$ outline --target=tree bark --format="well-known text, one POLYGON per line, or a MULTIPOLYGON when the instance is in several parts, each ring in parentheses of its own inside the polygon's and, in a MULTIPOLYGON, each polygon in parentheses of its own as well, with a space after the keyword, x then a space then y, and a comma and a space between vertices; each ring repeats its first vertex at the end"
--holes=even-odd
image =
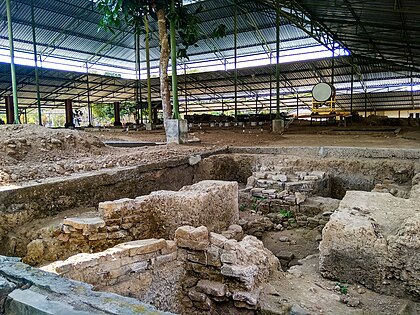
POLYGON ((170 101, 170 95, 168 75, 168 66, 170 54, 170 49, 167 30, 166 23, 166 18, 164 9, 160 9, 157 11, 158 23, 159 34, 160 52, 160 64, 159 68, 160 72, 160 91, 162 102, 164 123, 168 119, 172 119, 172 107, 170 101))

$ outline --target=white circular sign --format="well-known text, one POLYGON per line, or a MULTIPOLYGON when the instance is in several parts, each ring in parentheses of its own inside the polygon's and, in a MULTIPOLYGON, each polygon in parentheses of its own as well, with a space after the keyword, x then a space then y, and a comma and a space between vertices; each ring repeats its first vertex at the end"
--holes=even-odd
POLYGON ((322 82, 315 85, 312 91, 312 95, 315 100, 319 102, 323 102, 329 100, 333 95, 333 87, 326 83, 322 82))

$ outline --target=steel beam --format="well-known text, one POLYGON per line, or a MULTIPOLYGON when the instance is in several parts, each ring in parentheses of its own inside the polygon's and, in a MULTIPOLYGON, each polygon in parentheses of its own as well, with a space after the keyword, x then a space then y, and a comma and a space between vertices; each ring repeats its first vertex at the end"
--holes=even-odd
POLYGON ((8 24, 8 28, 9 44, 11 73, 12 85, 13 100, 14 116, 14 122, 15 124, 19 124, 19 117, 18 100, 17 91, 16 74, 14 60, 14 48, 13 37, 12 20, 11 7, 10 0, 6 0, 6 11, 8 24))

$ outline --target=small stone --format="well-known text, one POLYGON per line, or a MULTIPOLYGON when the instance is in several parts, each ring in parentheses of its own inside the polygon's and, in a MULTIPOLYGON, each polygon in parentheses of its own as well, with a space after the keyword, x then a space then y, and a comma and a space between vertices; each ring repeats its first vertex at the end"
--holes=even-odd
POLYGON ((268 195, 277 193, 276 192, 276 190, 274 189, 266 189, 262 191, 262 193, 268 195))
POLYGON ((203 293, 199 292, 194 288, 188 291, 188 297, 193 301, 200 302, 204 302, 206 300, 207 296, 203 293))
POLYGON ((283 174, 279 174, 277 175, 272 175, 272 180, 277 181, 286 182, 288 178, 287 177, 287 176, 283 174))
POLYGON ((117 249, 128 251, 129 256, 131 257, 137 255, 145 254, 149 253, 156 252, 166 247, 166 241, 163 239, 147 239, 143 240, 140 240, 123 243, 116 246, 114 247, 117 249))
POLYGON ((210 243, 218 247, 223 248, 226 241, 228 241, 228 239, 222 235, 217 233, 211 232, 210 233, 210 243))
POLYGON ((195 250, 204 250, 208 247, 209 243, 209 234, 208 229, 204 226, 202 226, 195 228, 191 226, 182 226, 177 229, 175 233, 175 239, 178 246, 195 250))
POLYGON ((282 251, 275 254, 277 258, 279 258, 281 260, 291 261, 295 256, 292 252, 284 251, 282 251))
POLYGON ((359 294, 363 294, 367 292, 366 291, 364 288, 360 287, 359 288, 358 286, 357 291, 359 294))
POLYGON ((351 307, 356 307, 360 304, 360 300, 358 298, 350 297, 347 302, 347 305, 351 307))
POLYGON ((223 297, 226 293, 227 289, 226 285, 218 282, 206 280, 199 280, 195 289, 199 292, 218 297, 223 297))
POLYGON ((298 205, 302 203, 306 200, 306 196, 299 192, 295 192, 296 204, 298 204, 298 205))
POLYGON ((237 262, 237 258, 235 252, 224 252, 226 253, 222 253, 220 257, 222 263, 235 264, 237 262))
POLYGON ((326 173, 322 171, 312 171, 309 175, 313 176, 317 176, 319 179, 323 179, 324 178, 326 173))
POLYGON ((298 305, 295 304, 293 305, 292 306, 289 314, 292 315, 310 315, 310 312, 305 309, 302 307, 298 305))
POLYGON ((256 178, 259 179, 265 179, 267 177, 267 173, 263 172, 256 172, 252 175, 256 178))
POLYGON ((202 160, 201 155, 193 155, 189 157, 189 164, 192 166, 197 164, 202 160))
POLYGON ((62 145, 62 141, 58 139, 54 138, 51 138, 50 140, 51 144, 58 145, 62 145))
POLYGON ((249 292, 240 291, 236 291, 235 293, 234 291, 232 298, 234 301, 238 301, 247 303, 247 304, 252 306, 256 306, 258 302, 259 292, 257 292, 253 294, 249 292))
POLYGON ((286 236, 281 236, 277 239, 281 242, 288 242, 289 240, 290 239, 286 236))

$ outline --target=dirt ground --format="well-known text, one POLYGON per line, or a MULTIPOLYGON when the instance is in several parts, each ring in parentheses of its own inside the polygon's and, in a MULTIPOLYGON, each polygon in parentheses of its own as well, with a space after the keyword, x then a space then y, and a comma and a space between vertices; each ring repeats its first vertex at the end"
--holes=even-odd
POLYGON ((163 161, 180 156, 186 156, 229 146, 337 146, 360 147, 403 148, 420 148, 420 128, 408 127, 358 127, 339 128, 332 126, 312 126, 292 125, 283 135, 270 133, 270 126, 267 124, 259 127, 231 127, 225 128, 194 125, 189 134, 190 138, 200 141, 184 145, 163 145, 128 148, 120 148, 104 145, 103 141, 115 140, 120 141, 155 142, 164 143, 165 135, 163 130, 144 131, 126 131, 121 128, 78 130, 50 129, 36 125, 0 125, 0 184, 6 185, 60 176, 67 176, 73 173, 90 171, 121 166, 137 165, 163 161))
MULTIPOLYGON (((269 125, 254 127, 216 127, 202 126, 201 128, 195 124, 190 130, 190 136, 198 138, 201 143, 191 144, 191 146, 227 145, 230 146, 337 146, 360 147, 408 148, 418 148, 420 144, 420 128, 416 127, 404 127, 394 126, 381 128, 377 127, 350 127, 346 128, 342 127, 326 126, 309 126, 293 125, 289 128, 281 135, 271 133, 269 125)), ((108 130, 99 132, 91 132, 104 140, 150 141, 165 142, 165 137, 163 130, 145 131, 124 131, 108 130)))

